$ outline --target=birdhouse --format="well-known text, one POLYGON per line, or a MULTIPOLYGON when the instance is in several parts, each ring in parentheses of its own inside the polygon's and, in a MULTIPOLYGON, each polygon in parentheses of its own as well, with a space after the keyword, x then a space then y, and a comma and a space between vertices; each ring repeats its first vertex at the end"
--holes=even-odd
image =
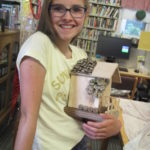
POLYGON ((78 61, 71 72, 71 81, 69 97, 68 105, 64 109, 67 114, 73 117, 80 119, 85 119, 90 120, 101 121, 101 119, 99 113, 103 112, 104 113, 110 105, 111 100, 110 99, 111 87, 112 81, 115 82, 120 82, 120 77, 118 69, 118 64, 116 63, 110 63, 94 61, 89 59, 84 59, 79 61, 78 61))

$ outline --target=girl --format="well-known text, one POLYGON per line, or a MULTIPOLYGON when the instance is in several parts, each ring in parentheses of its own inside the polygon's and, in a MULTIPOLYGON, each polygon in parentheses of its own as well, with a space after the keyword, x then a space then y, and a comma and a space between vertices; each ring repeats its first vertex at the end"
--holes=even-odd
POLYGON ((83 138, 85 135, 93 139, 104 139, 118 133, 120 129, 120 122, 112 117, 113 116, 103 114, 102 116, 105 120, 100 123, 90 121, 84 124, 70 117, 64 112, 64 108, 67 104, 69 91, 70 77, 70 71, 80 58, 81 59, 86 58, 87 56, 84 51, 74 46, 70 45, 70 43, 81 31, 86 17, 88 13, 88 0, 44 0, 42 11, 37 31, 23 44, 17 59, 17 66, 19 73, 21 97, 21 115, 17 135, 14 150, 67 150, 74 149, 87 150, 86 138, 83 138))

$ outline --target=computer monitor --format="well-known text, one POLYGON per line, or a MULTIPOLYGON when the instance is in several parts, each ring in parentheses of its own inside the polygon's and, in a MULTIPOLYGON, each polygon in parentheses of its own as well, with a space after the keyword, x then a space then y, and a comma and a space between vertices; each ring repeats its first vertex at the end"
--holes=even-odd
POLYGON ((129 59, 130 53, 131 44, 131 40, 129 39, 122 38, 116 37, 111 37, 100 35, 99 34, 99 38, 98 40, 96 54, 98 54, 105 57, 106 59, 106 61, 113 62, 117 59, 129 59))

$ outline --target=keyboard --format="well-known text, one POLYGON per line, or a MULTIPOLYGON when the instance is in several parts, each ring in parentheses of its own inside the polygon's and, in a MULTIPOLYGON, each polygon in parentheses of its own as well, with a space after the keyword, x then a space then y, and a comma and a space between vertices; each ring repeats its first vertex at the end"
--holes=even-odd
POLYGON ((128 71, 128 69, 124 67, 119 67, 119 71, 129 72, 128 71))

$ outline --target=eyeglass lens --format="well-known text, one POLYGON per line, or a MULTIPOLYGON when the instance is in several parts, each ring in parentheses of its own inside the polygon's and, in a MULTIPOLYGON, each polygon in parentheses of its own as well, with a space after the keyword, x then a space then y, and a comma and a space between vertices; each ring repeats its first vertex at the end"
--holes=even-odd
POLYGON ((50 8, 52 14, 53 12, 53 15, 57 17, 61 17, 65 15, 67 11, 71 11, 70 12, 72 16, 72 17, 79 18, 83 17, 85 13, 86 9, 86 8, 80 6, 76 6, 76 5, 69 9, 65 8, 63 5, 59 5, 58 4, 54 5, 51 5, 50 8))

